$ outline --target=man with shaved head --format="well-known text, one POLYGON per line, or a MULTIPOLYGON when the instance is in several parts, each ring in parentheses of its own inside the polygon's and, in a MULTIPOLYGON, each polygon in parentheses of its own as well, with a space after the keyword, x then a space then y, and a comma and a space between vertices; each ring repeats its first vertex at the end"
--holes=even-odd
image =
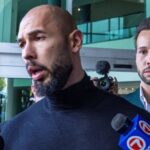
POLYGON ((132 118, 138 113, 150 120, 149 114, 145 111, 132 105, 120 98, 100 90, 94 86, 89 76, 87 76, 81 65, 79 52, 82 45, 82 33, 77 28, 71 16, 68 12, 61 9, 61 8, 48 5, 43 5, 34 8, 29 11, 22 20, 19 27, 18 40, 19 45, 22 50, 22 57, 25 63, 28 72, 37 87, 38 91, 43 91, 44 98, 27 109, 9 121, 1 125, 1 130, 0 134, 4 141, 4 149, 7 150, 119 150, 118 143, 119 135, 114 132, 110 124, 114 115, 119 112, 127 115, 132 118))

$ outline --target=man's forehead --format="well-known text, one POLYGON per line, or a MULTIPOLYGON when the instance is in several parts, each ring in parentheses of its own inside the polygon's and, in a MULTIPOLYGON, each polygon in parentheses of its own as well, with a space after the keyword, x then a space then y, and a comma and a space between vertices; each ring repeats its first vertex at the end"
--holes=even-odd
POLYGON ((26 33, 24 34, 29 34, 31 32, 35 32, 32 30, 39 31, 37 30, 42 30, 42 28, 43 28, 49 23, 49 19, 45 19, 45 18, 44 16, 40 16, 40 17, 36 15, 31 15, 29 16, 28 16, 24 18, 23 19, 20 24, 18 35, 18 38, 23 35, 22 34, 26 33))
POLYGON ((51 14, 49 12, 49 14, 44 11, 40 12, 37 12, 36 10, 36 12, 28 14, 23 18, 20 24, 20 26, 24 26, 24 25, 32 23, 32 24, 35 23, 42 23, 43 21, 43 23, 50 19, 51 17, 50 18, 51 14))
POLYGON ((54 7, 49 7, 46 5, 42 6, 36 7, 32 9, 26 14, 22 20, 23 22, 23 20, 27 20, 31 18, 37 19, 40 20, 45 19, 43 20, 51 18, 54 14, 55 16, 56 11, 57 11, 55 7, 53 8, 54 7))
POLYGON ((74 24, 72 20, 71 16, 61 9, 57 7, 53 7, 43 6, 41 7, 39 7, 35 8, 28 12, 22 20, 20 25, 19 30, 18 37, 21 32, 22 32, 30 30, 30 28, 35 28, 40 26, 45 27, 50 27, 50 23, 53 27, 57 28, 56 27, 64 32, 65 32, 64 30, 69 23, 71 25, 68 27, 67 28, 68 31, 66 31, 67 33, 71 31, 73 27, 74 28, 75 28, 74 24))

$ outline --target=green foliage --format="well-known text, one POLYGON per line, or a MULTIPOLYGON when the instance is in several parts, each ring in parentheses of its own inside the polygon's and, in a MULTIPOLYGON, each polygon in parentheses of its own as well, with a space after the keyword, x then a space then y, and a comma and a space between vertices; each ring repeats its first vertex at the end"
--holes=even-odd
POLYGON ((0 92, 6 85, 6 83, 4 78, 0 78, 0 92))

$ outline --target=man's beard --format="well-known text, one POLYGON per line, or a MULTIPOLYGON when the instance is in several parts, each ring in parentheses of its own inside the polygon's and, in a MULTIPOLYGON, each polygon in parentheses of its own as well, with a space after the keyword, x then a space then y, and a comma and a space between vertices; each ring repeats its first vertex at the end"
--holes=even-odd
POLYGON ((144 69, 142 73, 141 74, 138 68, 137 69, 138 74, 141 79, 145 84, 150 85, 150 79, 147 79, 147 78, 143 76, 143 72, 147 69, 150 69, 150 67, 149 67, 145 69, 144 69))
MULTIPOLYGON (((66 64, 61 65, 59 64, 60 65, 55 64, 52 70, 54 71, 52 73, 51 71, 51 76, 52 76, 51 80, 46 83, 41 83, 43 82, 37 81, 35 79, 34 83, 35 81, 35 85, 36 91, 38 96, 45 96, 49 97, 55 93, 56 92, 61 90, 65 85, 66 84, 69 77, 71 73, 73 68, 72 63, 69 63, 67 60, 66 64)), ((49 70, 45 68, 47 67, 42 67, 44 68, 48 71, 49 70)), ((50 71, 49 72, 50 74, 50 71)))

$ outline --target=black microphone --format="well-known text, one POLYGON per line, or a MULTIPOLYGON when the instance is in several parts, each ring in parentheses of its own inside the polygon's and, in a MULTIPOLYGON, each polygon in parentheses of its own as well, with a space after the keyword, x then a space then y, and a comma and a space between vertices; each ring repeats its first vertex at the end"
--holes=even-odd
POLYGON ((150 122, 148 122, 141 117, 142 116, 137 115, 131 120, 126 116, 120 113, 119 113, 115 115, 112 120, 111 125, 114 130, 120 134, 119 145, 123 150, 150 150, 150 122))
POLYGON ((96 72, 99 74, 105 75, 109 73, 110 67, 110 65, 108 61, 98 61, 96 64, 96 72))

